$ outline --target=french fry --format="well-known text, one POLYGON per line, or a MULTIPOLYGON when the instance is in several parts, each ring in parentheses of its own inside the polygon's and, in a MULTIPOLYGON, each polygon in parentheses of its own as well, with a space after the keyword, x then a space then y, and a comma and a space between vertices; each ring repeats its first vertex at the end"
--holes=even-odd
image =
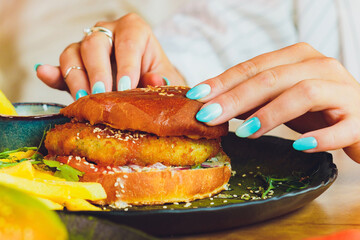
POLYGON ((104 189, 100 183, 90 182, 79 182, 61 181, 45 180, 40 181, 55 187, 65 188, 69 189, 69 195, 68 199, 73 198, 77 198, 91 200, 93 201, 98 200, 104 199, 107 197, 106 193, 104 189))
POLYGON ((4 159, 0 159, 0 162, 14 162, 14 160, 20 160, 24 158, 29 158, 35 154, 37 152, 33 150, 29 150, 25 152, 19 151, 20 152, 11 153, 9 154, 9 158, 4 159))
POLYGON ((106 197, 106 193, 101 184, 97 183, 70 182, 65 181, 45 180, 31 180, 14 176, 8 175, 10 174, 0 173, 0 182, 11 187, 21 190, 34 195, 52 200, 59 203, 63 202, 65 198, 66 199, 77 198, 91 200, 93 201, 107 198, 106 197))
POLYGON ((70 211, 101 211, 102 209, 93 205, 87 201, 83 199, 70 199, 65 201, 65 207, 70 211))
POLYGON ((9 163, 7 162, 14 162, 10 159, 0 159, 0 163, 1 162, 9 163))
POLYGON ((14 166, 1 168, 0 171, 0 173, 3 173, 18 177, 20 177, 28 179, 33 179, 34 177, 34 169, 30 161, 24 161, 14 166))
POLYGON ((50 172, 43 171, 35 169, 34 170, 34 179, 37 180, 51 180, 62 181, 66 181, 65 179, 53 176, 50 172))
POLYGON ((60 204, 45 198, 37 197, 36 198, 43 203, 51 210, 63 210, 64 206, 60 204))

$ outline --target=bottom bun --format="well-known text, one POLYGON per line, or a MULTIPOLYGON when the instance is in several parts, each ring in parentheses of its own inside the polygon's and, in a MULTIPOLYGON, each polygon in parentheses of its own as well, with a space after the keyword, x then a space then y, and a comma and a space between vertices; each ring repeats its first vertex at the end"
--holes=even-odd
POLYGON ((112 176, 108 175, 101 177, 97 174, 85 174, 82 181, 91 182, 98 182, 102 184, 108 196, 106 201, 95 202, 101 205, 109 204, 113 208, 123 208, 129 205, 147 205, 162 204, 172 202, 186 202, 209 197, 225 189, 231 175, 231 170, 229 166, 218 167, 202 169, 176 170, 167 169, 158 171, 148 172, 116 173, 112 176))
POLYGON ((220 153, 216 156, 201 165, 205 166, 198 169, 192 169, 189 167, 168 167, 158 163, 148 167, 140 167, 135 165, 116 167, 96 167, 92 163, 88 163, 84 158, 70 156, 64 157, 58 156, 56 159, 61 162, 66 163, 75 168, 86 173, 81 177, 81 182, 97 182, 103 185, 108 198, 94 203, 101 205, 108 205, 114 208, 125 208, 131 205, 151 205, 175 202, 187 202, 212 196, 227 188, 227 184, 231 175, 231 169, 230 160, 225 153, 220 153))

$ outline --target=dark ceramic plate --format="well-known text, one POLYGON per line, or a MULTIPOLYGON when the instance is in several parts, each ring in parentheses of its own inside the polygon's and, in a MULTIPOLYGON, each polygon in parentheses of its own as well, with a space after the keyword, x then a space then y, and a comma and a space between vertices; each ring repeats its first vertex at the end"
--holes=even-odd
POLYGON ((232 160, 232 168, 238 173, 230 179, 230 190, 223 191, 221 196, 226 198, 209 198, 192 202, 190 206, 183 203, 158 206, 133 207, 125 211, 81 212, 63 212, 59 214, 63 214, 79 215, 92 216, 105 219, 117 224, 126 225, 156 236, 163 236, 211 232, 242 226, 259 222, 280 216, 298 209, 309 203, 321 194, 335 181, 337 174, 337 167, 333 164, 331 154, 322 152, 323 153, 307 154, 293 150, 291 146, 293 141, 267 136, 255 140, 247 139, 240 139, 232 133, 223 138, 223 148, 232 160), (256 176, 257 171, 266 176, 282 178, 287 177, 292 177, 299 174, 309 177, 307 180, 309 185, 302 189, 289 192, 283 189, 275 189, 271 198, 247 201, 240 198, 250 192, 249 188, 255 189, 264 184, 260 177, 256 176))

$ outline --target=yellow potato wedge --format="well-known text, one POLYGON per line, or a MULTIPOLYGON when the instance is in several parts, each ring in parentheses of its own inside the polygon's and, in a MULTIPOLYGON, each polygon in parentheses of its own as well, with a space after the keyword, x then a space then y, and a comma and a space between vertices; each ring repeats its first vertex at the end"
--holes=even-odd
POLYGON ((83 199, 70 199, 65 201, 65 206, 67 210, 72 211, 101 211, 102 209, 93 205, 87 201, 83 199))
POLYGON ((13 176, 4 173, 0 173, 0 182, 11 187, 15 188, 37 196, 53 200, 54 201, 60 203, 67 199, 76 198, 85 199, 94 201, 106 198, 106 193, 101 184, 97 183, 68 182, 66 181, 44 180, 39 181, 37 180, 31 180, 23 178, 13 176))
POLYGON ((49 240, 68 240, 69 238, 66 227, 57 214, 49 209, 43 204, 35 198, 15 189, 0 184, 0 239, 3 240, 49 240))
POLYGON ((28 179, 33 179, 34 177, 34 169, 30 161, 24 161, 14 166, 1 168, 0 171, 0 173, 3 173, 18 177, 20 177, 28 179))
POLYGON ((48 199, 39 197, 35 197, 51 210, 63 210, 64 206, 48 199))
POLYGON ((16 111, 14 106, 12 104, 7 98, 4 93, 0 90, 0 114, 7 115, 18 115, 16 111))

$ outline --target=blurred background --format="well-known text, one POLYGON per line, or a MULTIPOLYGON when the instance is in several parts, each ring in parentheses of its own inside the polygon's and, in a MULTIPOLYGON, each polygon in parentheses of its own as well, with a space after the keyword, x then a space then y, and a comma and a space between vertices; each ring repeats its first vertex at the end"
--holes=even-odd
POLYGON ((68 104, 73 101, 68 93, 49 88, 38 79, 33 67, 37 63, 59 65, 59 56, 66 46, 73 42, 80 41, 83 37, 83 28, 94 26, 97 21, 105 20, 105 21, 117 19, 129 12, 134 12, 139 14, 153 27, 172 15, 173 11, 188 0, 178 0, 174 1, 160 0, 114 0, 110 1, 88 0, 69 0, 53 1, 31 0, 0 0, 0 88, 12 102, 36 102, 41 101, 68 104))
MULTIPOLYGON (((35 63, 59 65, 59 57, 64 48, 73 42, 80 41, 83 37, 83 29, 95 25, 97 21, 115 20, 130 12, 135 12, 141 16, 154 28, 168 19, 176 11, 191 0, 113 0, 109 1, 93 0, 69 0, 53 1, 31 0, 0 0, 0 88, 12 102, 52 102, 68 105, 74 101, 68 93, 50 88, 44 84, 37 78, 34 68, 35 63)), ((299 134, 282 125, 267 134, 293 139, 297 139, 299 134)), ((230 122, 230 130, 234 131, 241 121, 234 120, 230 122)), ((341 150, 332 153, 343 155, 341 150)))
MULTIPOLYGON (((173 13, 190 0, 178 0, 174 1, 160 0, 114 0, 110 1, 90 0, 69 0, 53 1, 31 0, 0 0, 0 88, 11 102, 53 102, 67 105, 73 102, 71 96, 66 92, 53 89, 47 86, 37 78, 34 65, 38 63, 58 65, 61 52, 72 42, 80 41, 83 37, 83 28, 94 26, 97 21, 107 21, 117 19, 129 12, 135 12, 141 16, 154 28, 171 17, 173 13)), ((280 135, 287 138, 296 139, 299 135, 286 127, 282 126, 270 132, 271 135, 280 135)), ((233 130, 239 125, 239 121, 232 121, 229 128, 233 130)))

